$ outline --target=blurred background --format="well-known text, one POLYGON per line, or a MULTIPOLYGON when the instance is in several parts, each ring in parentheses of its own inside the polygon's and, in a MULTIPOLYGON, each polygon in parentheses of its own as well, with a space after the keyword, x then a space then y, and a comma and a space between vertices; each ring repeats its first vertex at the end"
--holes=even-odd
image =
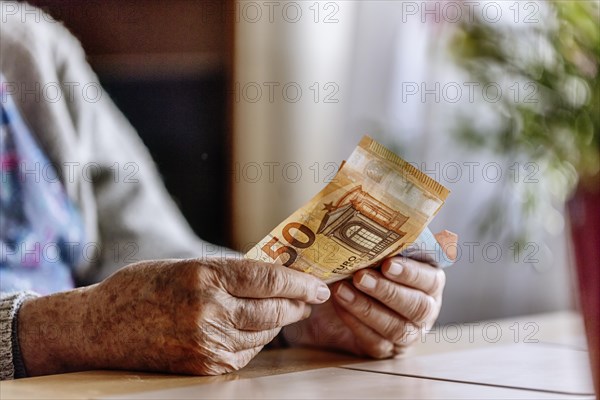
POLYGON ((597 189, 598 157, 598 7, 595 1, 571 1, 575 5, 561 8, 564 2, 358 1, 290 1, 125 0, 30 0, 61 21, 80 39, 102 83, 141 136, 155 158, 166 185, 195 230, 204 239, 242 250, 250 247, 324 186, 365 133, 371 135, 453 191, 431 226, 433 231, 447 229, 459 233, 460 243, 458 263, 447 271, 448 281, 440 323, 471 321, 575 308, 573 250, 565 204, 584 175, 587 188, 597 189))

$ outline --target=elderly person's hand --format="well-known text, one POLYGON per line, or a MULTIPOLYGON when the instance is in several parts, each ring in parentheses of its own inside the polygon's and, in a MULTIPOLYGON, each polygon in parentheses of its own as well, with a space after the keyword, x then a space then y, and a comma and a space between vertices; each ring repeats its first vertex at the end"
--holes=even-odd
POLYGON ((377 358, 387 358, 403 353, 406 348, 419 338, 422 330, 431 328, 440 311, 445 280, 444 271, 428 264, 403 257, 394 257, 384 261, 380 270, 368 269, 358 271, 351 281, 338 282, 332 285, 332 299, 324 305, 314 307, 310 318, 288 327, 284 329, 285 338, 292 344, 309 345, 341 350, 377 358))
POLYGON ((192 260, 145 261, 125 267, 97 285, 27 301, 20 310, 18 325, 20 347, 28 375, 37 375, 87 369, 124 369, 161 371, 205 375, 221 374, 243 367, 269 342, 277 335, 282 326, 304 319, 310 314, 310 304, 324 303, 330 295, 328 287, 317 278, 280 266, 249 260, 192 260))

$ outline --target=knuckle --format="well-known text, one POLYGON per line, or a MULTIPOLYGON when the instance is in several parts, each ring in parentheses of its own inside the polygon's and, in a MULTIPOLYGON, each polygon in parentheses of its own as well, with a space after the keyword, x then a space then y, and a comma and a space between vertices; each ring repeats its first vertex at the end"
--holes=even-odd
POLYGON ((233 314, 234 324, 234 326, 243 326, 247 325, 249 318, 248 319, 249 309, 249 305, 247 302, 243 301, 237 305, 233 314))
POLYGON ((382 359, 390 357, 392 355, 393 347, 392 343, 386 340, 378 340, 367 347, 366 352, 369 356, 378 359, 382 359))
POLYGON ((265 270, 265 281, 268 285, 267 288, 274 291, 281 291, 289 285, 289 276, 278 268, 267 267, 265 270))
POLYGON ((223 268, 222 262, 218 259, 205 259, 200 262, 197 262, 194 274, 194 278, 190 279, 190 282, 197 284, 197 287, 210 288, 218 288, 223 290, 229 286, 238 284, 239 274, 236 274, 237 271, 233 268, 223 268))
POLYGON ((372 302, 361 298, 358 298, 356 302, 356 311, 360 314, 366 319, 368 319, 372 318, 374 313, 375 313, 375 308, 372 302))
POLYGON ((220 355, 215 352, 211 352, 211 353, 200 355, 196 357, 183 368, 182 367, 182 372, 197 375, 208 375, 213 376, 222 375, 233 371, 229 362, 227 362, 228 355, 232 353, 226 352, 222 352, 220 355))
POLYGON ((238 329, 248 329, 252 330, 259 329, 263 329, 265 326, 270 327, 271 321, 272 318, 276 318, 268 305, 263 301, 244 300, 246 301, 240 301, 237 307, 237 311, 234 313, 236 319, 232 325, 238 329))
POLYGON ((203 267, 198 269, 204 272, 212 274, 226 274, 234 269, 232 268, 223 268, 223 263, 218 259, 208 258, 198 260, 197 264, 203 267))
POLYGON ((414 284, 418 283, 421 278, 421 272, 418 268, 414 268, 414 266, 411 261, 406 263, 406 264, 408 268, 404 268, 403 271, 402 271, 405 277, 405 282, 409 284, 414 284))
POLYGON ((236 356, 235 362, 231 364, 232 367, 234 371, 235 371, 239 370, 247 365, 252 359, 256 353, 247 351, 241 353, 236 356))
POLYGON ((400 302, 400 294, 398 293, 397 286, 384 281, 384 284, 381 292, 378 296, 381 302, 387 305, 392 305, 396 304, 400 302))
POLYGON ((269 283, 269 270, 268 265, 251 260, 235 260, 234 264, 230 265, 230 268, 222 268, 218 269, 218 273, 220 273, 228 283, 228 287, 236 293, 241 290, 248 290, 250 285, 253 285, 257 287, 261 286, 269 283))
POLYGON ((421 295, 415 297, 413 302, 411 304, 413 305, 410 311, 410 314, 413 320, 420 322, 426 320, 428 316, 432 313, 435 307, 435 303, 434 299, 429 296, 425 295, 421 295))
POLYGON ((271 315, 270 321, 272 321, 272 325, 278 327, 282 325, 285 321, 287 313, 287 308, 284 302, 276 302, 270 310, 268 315, 271 315))
POLYGON ((165 275, 169 276, 169 280, 175 280, 178 286, 185 288, 195 288, 201 280, 201 274, 204 269, 200 267, 200 263, 195 260, 178 260, 171 264, 169 269, 164 271, 165 275))
POLYGON ((229 260, 230 263, 233 262, 235 263, 238 269, 244 272, 251 273, 264 269, 267 265, 264 263, 249 259, 243 259, 237 260, 229 260))
POLYGON ((398 342, 404 335, 405 331, 401 323, 398 319, 392 318, 388 318, 383 324, 383 330, 385 337, 390 339, 394 343, 398 342))
POLYGON ((216 272, 214 268, 209 264, 210 265, 204 265, 204 268, 197 268, 197 269, 194 275, 196 278, 198 283, 206 282, 211 280, 215 276, 216 272))
POLYGON ((444 288, 446 280, 446 276, 444 271, 440 269, 437 269, 435 273, 431 290, 432 293, 436 293, 440 292, 444 288))
POLYGON ((283 316, 279 307, 275 307, 271 306, 271 300, 265 301, 259 301, 252 314, 250 317, 252 324, 255 328, 260 330, 265 329, 270 329, 274 325, 278 324, 283 316))
MULTIPOLYGON (((220 375, 232 372, 241 369, 245 364, 235 353, 227 351, 223 353, 218 361, 210 365, 213 372, 211 375, 220 375)), ((246 363, 250 361, 249 359, 246 363)))

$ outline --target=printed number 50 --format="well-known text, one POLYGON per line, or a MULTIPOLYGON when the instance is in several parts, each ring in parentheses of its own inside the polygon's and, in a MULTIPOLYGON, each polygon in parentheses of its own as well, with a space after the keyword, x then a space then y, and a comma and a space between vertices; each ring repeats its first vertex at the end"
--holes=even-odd
POLYGON ((283 254, 288 254, 288 258, 283 265, 287 267, 291 266, 294 263, 298 256, 296 248, 301 249, 310 247, 316 241, 316 235, 310 228, 302 224, 293 221, 285 226, 282 231, 283 237, 288 245, 283 245, 276 249, 274 247, 280 240, 275 236, 260 249, 275 261, 283 254), (291 234, 292 228, 304 235, 304 242, 291 234))

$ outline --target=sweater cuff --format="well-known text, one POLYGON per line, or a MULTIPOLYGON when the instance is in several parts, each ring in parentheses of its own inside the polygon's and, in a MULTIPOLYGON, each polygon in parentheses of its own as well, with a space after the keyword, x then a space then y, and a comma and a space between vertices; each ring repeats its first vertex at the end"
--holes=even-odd
POLYGON ((26 373, 24 365, 21 356, 18 335, 18 312, 23 302, 31 298, 39 297, 33 292, 24 291, 22 292, 2 294, 0 298, 0 380, 4 380, 25 377, 26 373))

